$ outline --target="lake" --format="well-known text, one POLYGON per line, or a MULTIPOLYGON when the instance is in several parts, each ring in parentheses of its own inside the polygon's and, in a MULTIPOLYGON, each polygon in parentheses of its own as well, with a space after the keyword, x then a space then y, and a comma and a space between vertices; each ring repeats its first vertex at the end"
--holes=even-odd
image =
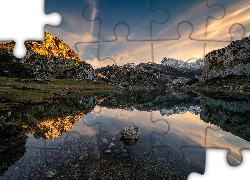
POLYGON ((206 148, 217 147, 230 149, 228 156, 228 163, 234 166, 241 163, 240 148, 250 148, 249 119, 250 104, 247 98, 232 99, 228 97, 206 96, 197 92, 162 89, 149 90, 119 91, 105 95, 95 95, 54 101, 43 105, 29 106, 13 110, 2 115, 3 123, 22 123, 25 131, 7 138, 1 138, 0 165, 0 179, 105 179, 109 178, 122 179, 185 179, 191 172, 204 173, 205 165, 206 148), (137 126, 141 136, 136 140, 126 139, 119 133, 123 128, 137 126))

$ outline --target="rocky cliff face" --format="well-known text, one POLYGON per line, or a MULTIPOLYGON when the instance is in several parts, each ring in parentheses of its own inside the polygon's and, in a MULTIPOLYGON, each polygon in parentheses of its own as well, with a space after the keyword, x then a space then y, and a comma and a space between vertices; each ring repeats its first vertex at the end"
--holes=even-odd
MULTIPOLYGON (((97 76, 93 68, 88 64, 80 60, 76 53, 62 40, 59 40, 58 38, 47 33, 45 33, 45 41, 38 41, 40 42, 30 41, 26 42, 25 44, 27 48, 27 53, 25 57, 20 59, 14 57, 12 53, 15 43, 13 42, 5 44, 0 44, 0 67, 4 70, 0 75, 3 76, 22 78, 47 79, 57 75, 61 73, 66 73, 63 71, 68 71, 64 78, 69 78, 77 80, 93 79, 97 76), (19 73, 22 72, 22 74, 19 73)), ((60 75, 57 77, 61 77, 60 75)))
POLYGON ((230 43, 227 47, 221 49, 215 50, 207 54, 204 59, 204 70, 201 79, 202 83, 203 82, 209 79, 220 76, 220 77, 224 77, 231 74, 236 75, 250 75, 250 37, 246 37, 241 40, 234 41, 230 43))

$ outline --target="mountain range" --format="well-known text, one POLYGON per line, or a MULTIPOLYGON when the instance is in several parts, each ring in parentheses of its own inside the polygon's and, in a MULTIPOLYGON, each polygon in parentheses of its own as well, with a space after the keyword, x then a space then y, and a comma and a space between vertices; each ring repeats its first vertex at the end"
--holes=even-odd
POLYGON ((41 79, 55 78, 57 79, 92 80, 112 84, 121 87, 133 87, 138 86, 153 87, 151 88, 166 86, 171 87, 177 85, 184 85, 195 79, 195 83, 203 83, 210 79, 218 77, 225 77, 228 75, 244 75, 249 76, 250 72, 250 37, 242 38, 244 39, 231 42, 227 47, 213 51, 207 54, 204 59, 198 59, 197 61, 189 63, 171 58, 163 58, 160 65, 152 62, 144 63, 140 63, 136 65, 132 63, 128 63, 122 66, 115 65, 98 68, 94 70, 92 66, 81 60, 77 55, 65 42, 46 32, 44 33, 45 41, 26 41, 27 53, 25 57, 20 59, 14 57, 12 53, 15 43, 15 42, 0 44, 0 67, 1 69, 0 76, 20 78, 41 79))
POLYGON ((172 58, 166 58, 165 56, 161 62, 161 64, 167 66, 171 66, 179 69, 182 70, 190 71, 203 70, 204 65, 204 61, 203 59, 199 59, 194 62, 184 62, 181 60, 176 60, 172 58))

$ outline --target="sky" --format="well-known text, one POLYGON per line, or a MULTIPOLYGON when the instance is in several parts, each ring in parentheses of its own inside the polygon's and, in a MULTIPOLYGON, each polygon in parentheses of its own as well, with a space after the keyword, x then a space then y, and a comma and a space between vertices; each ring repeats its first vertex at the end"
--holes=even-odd
POLYGON ((246 0, 188 0, 163 1, 161 0, 123 0, 119 1, 111 0, 76 0, 72 1, 64 0, 45 0, 45 13, 57 12, 61 14, 62 18, 62 22, 58 27, 45 26, 45 31, 63 40, 77 53, 81 60, 85 61, 96 68, 114 64, 121 65, 128 63, 152 62, 159 63, 165 57, 190 62, 200 58, 204 58, 204 55, 213 50, 225 47, 233 40, 239 40, 250 35, 250 1, 246 0))

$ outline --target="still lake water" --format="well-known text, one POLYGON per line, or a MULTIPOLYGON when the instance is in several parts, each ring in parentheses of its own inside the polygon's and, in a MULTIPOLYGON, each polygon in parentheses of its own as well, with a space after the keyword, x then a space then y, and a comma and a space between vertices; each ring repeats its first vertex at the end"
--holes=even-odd
POLYGON ((106 179, 110 178, 119 179, 186 179, 190 172, 197 172, 203 174, 205 169, 205 147, 218 147, 231 149, 227 161, 232 165, 238 165, 241 161, 240 148, 250 148, 249 122, 250 102, 244 98, 234 100, 222 97, 207 97, 201 94, 172 90, 159 89, 157 90, 145 90, 118 92, 107 95, 102 95, 55 101, 45 105, 32 106, 14 110, 6 116, 5 122, 20 122, 24 123, 26 134, 22 134, 4 141, 1 152, 0 179, 106 179), (123 138, 119 132, 125 127, 131 127, 138 126, 140 133, 139 141, 130 141, 123 138))

